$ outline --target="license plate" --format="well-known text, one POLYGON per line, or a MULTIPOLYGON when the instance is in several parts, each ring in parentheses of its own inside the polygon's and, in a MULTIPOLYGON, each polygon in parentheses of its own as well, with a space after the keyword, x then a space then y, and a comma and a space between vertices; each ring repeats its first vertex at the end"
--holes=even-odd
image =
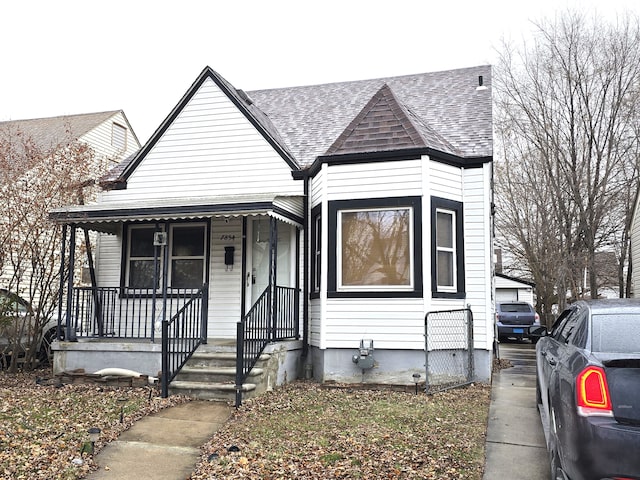
POLYGON ((513 333, 521 334, 524 333, 524 329, 522 328, 514 328, 513 331, 513 333))

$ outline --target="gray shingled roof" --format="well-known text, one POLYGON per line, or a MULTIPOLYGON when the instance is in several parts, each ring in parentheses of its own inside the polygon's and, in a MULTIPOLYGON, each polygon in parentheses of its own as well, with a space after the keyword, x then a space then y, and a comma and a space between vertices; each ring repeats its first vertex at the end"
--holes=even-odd
POLYGON ((425 132, 431 132, 433 144, 427 146, 439 150, 445 145, 451 148, 453 153, 462 158, 489 157, 492 153, 491 66, 479 66, 469 68, 394 77, 288 88, 252 91, 248 92, 255 105, 265 113, 278 131, 286 146, 303 168, 310 165, 317 157, 325 154, 331 146, 379 90, 386 84, 404 108, 414 116, 414 125, 421 125, 425 132), (480 75, 486 88, 477 89, 480 75))
MULTIPOLYGON (((378 94, 386 103, 387 122, 395 115, 396 123, 392 128, 402 128, 408 136, 403 141, 412 136, 416 149, 425 147, 462 159, 488 158, 492 156, 491 66, 487 65, 461 69, 376 79, 253 91, 247 94, 236 88, 215 71, 206 67, 195 82, 141 150, 123 161, 101 180, 107 189, 126 180, 195 92, 205 77, 211 77, 269 138, 293 168, 307 168, 320 156, 328 154, 331 146, 351 130, 358 128, 359 144, 354 143, 330 153, 365 152, 370 139, 366 135, 375 136, 373 129, 365 131, 362 125, 358 125, 359 117, 368 113, 366 109, 378 94), (479 77, 483 77, 483 88, 478 89, 479 77), (395 113, 389 116, 392 109, 395 113)), ((379 151, 409 148, 410 144, 389 144, 388 139, 379 142, 379 151)))
POLYGON ((48 148, 62 142, 67 142, 70 138, 77 139, 113 116, 121 112, 120 110, 93 113, 70 115, 43 118, 19 120, 7 121, 0 122, 0 132, 8 130, 12 134, 19 132, 29 136, 39 147, 48 148))

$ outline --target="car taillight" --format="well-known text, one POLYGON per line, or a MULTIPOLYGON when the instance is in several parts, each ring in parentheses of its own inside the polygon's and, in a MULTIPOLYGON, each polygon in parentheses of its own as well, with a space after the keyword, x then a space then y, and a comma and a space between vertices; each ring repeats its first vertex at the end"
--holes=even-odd
POLYGON ((540 322, 540 317, 538 313, 536 311, 535 315, 535 319, 534 323, 539 324, 540 322))
POLYGON ((613 416, 611 401, 605 372, 601 367, 593 366, 588 366, 579 373, 576 380, 576 389, 578 413, 582 416, 613 416))

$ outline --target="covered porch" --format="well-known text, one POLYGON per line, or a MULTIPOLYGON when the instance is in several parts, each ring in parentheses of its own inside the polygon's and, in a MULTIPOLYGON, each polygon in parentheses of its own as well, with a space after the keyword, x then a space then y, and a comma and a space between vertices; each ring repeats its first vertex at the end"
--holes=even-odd
POLYGON ((236 385, 241 385, 268 343, 300 338, 300 239, 302 200, 298 197, 269 196, 261 199, 211 199, 187 205, 93 205, 73 207, 53 212, 52 219, 64 224, 61 270, 59 342, 54 355, 54 368, 60 370, 75 368, 85 359, 85 371, 90 372, 104 360, 102 367, 125 368, 153 376, 160 374, 163 394, 167 394, 170 383, 196 350, 211 339, 236 346, 236 385))

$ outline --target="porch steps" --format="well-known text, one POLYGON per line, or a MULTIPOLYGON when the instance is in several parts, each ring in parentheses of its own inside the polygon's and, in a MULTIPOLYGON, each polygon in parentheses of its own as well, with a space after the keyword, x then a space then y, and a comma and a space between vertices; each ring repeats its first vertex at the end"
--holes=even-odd
MULTIPOLYGON (((228 345, 221 349, 219 345, 207 345, 199 347, 169 386, 169 393, 184 395, 197 399, 234 402, 235 398, 236 353, 228 345)), ((243 399, 252 398, 267 389, 265 368, 271 356, 267 354, 262 354, 257 363, 250 373, 246 383, 242 385, 243 399)))

